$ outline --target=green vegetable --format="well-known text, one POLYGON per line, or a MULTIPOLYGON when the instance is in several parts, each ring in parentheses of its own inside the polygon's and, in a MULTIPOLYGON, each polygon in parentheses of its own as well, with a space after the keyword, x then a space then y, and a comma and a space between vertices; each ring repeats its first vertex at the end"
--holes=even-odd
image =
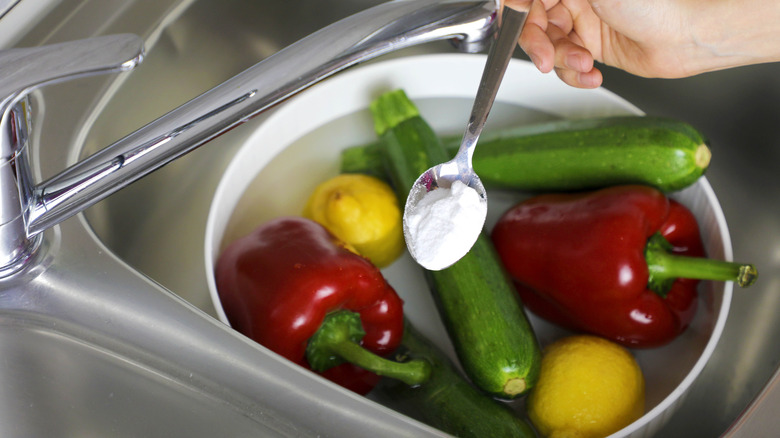
POLYGON ((532 437, 536 436, 529 424, 506 405, 485 395, 464 379, 446 355, 423 336, 407 322, 401 346, 395 355, 395 360, 402 362, 410 360, 426 360, 431 364, 432 372, 429 380, 418 386, 410 386, 393 379, 383 379, 371 394, 379 402, 393 409, 454 436, 479 438, 492 437, 532 437))
MULTIPOLYGON (((536 191, 557 191, 587 189, 622 184, 647 184, 667 192, 685 188, 703 175, 710 163, 711 153, 702 134, 686 122, 656 117, 622 116, 549 122, 521 126, 510 129, 483 133, 473 159, 475 169, 486 187, 536 191)), ((347 148, 342 155, 342 171, 346 173, 365 173, 382 177, 383 169, 380 144, 347 148)), ((461 137, 443 139, 448 157, 453 156, 459 145, 461 137)))
MULTIPOLYGON (((505 272, 488 236, 483 233, 468 254, 449 268, 438 271, 426 271, 426 277, 436 299, 439 310, 462 366, 475 385, 496 397, 511 399, 527 392, 538 380, 541 357, 538 343, 511 281, 505 272)), ((393 185, 400 199, 405 199, 418 176, 433 164, 446 161, 448 157, 438 138, 402 90, 397 90, 381 96, 370 105, 380 139, 383 159, 393 185)))

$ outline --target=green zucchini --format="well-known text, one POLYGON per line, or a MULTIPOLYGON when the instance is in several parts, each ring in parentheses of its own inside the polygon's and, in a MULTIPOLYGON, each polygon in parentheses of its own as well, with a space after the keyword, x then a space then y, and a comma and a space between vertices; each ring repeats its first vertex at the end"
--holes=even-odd
POLYGON ((531 438, 536 436, 528 422, 505 404, 487 396, 469 383, 459 372, 450 359, 412 326, 407 322, 401 347, 395 352, 395 360, 402 362, 410 360, 427 360, 431 365, 431 374, 429 380, 419 386, 411 386, 394 379, 383 379, 371 394, 375 400, 392 409, 454 436, 479 438, 494 437, 514 437, 531 438))
MULTIPOLYGON (((486 187, 530 191, 559 191, 588 189, 621 184, 647 184, 667 192, 679 190, 688 186, 704 174, 710 164, 711 152, 703 135, 688 123, 672 119, 646 116, 616 116, 586 119, 547 122, 494 131, 486 130, 480 140, 473 159, 475 169, 486 187)), ((347 148, 342 154, 342 173, 364 173, 381 176, 383 169, 379 144, 347 148)), ((452 157, 459 147, 460 136, 443 139, 448 156, 452 157)))
MULTIPOLYGON (((438 271, 425 271, 427 280, 433 292, 439 310, 462 366, 475 385, 496 397, 510 399, 525 393, 534 386, 538 378, 541 356, 538 342, 511 281, 505 271, 489 237, 483 232, 469 253, 449 268, 438 271)), ((383 95, 371 103, 371 111, 375 121, 375 128, 380 137, 383 161, 399 199, 405 199, 418 176, 432 165, 447 160, 447 154, 440 141, 431 128, 420 116, 416 107, 400 89, 383 95)))

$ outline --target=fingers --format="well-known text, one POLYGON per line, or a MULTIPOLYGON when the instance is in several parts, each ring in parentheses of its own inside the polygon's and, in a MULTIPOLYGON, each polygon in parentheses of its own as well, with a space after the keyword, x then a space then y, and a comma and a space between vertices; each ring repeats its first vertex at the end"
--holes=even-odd
POLYGON ((539 70, 544 73, 548 73, 554 68, 555 60, 555 49, 553 44, 546 32, 548 25, 547 16, 544 4, 539 1, 534 1, 527 7, 528 15, 519 42, 520 46, 539 70))
POLYGON ((565 32, 555 25, 550 24, 547 29, 547 34, 554 48, 554 59, 555 67, 572 70, 578 72, 587 72, 593 69, 594 60, 590 52, 581 45, 581 42, 574 33, 569 33, 565 32))
POLYGON ((567 9, 556 0, 547 1, 548 5, 540 0, 531 1, 527 0, 505 0, 505 5, 529 11, 524 28, 519 41, 521 47, 535 65, 537 69, 544 73, 548 73, 554 70, 559 78, 568 85, 580 88, 595 88, 601 85, 603 78, 601 72, 594 67, 594 57, 584 46, 574 29, 573 18, 567 9))
POLYGON ((555 71, 559 78, 569 85, 580 88, 594 88, 599 87, 602 83, 603 77, 600 71, 594 67, 594 62, 592 57, 587 50, 573 43, 569 40, 560 40, 556 46, 555 57, 556 61, 555 71))
POLYGON ((590 89, 599 87, 603 81, 603 77, 601 73, 598 69, 594 68, 590 71, 586 72, 579 72, 568 69, 556 68, 555 71, 557 76, 565 83, 571 86, 578 88, 590 89))
POLYGON ((578 36, 573 32, 566 33, 555 25, 549 24, 547 34, 553 44, 555 56, 555 72, 561 80, 569 85, 580 88, 595 88, 601 85, 603 78, 601 72, 594 67, 594 59, 590 51, 583 47, 582 43, 578 36))

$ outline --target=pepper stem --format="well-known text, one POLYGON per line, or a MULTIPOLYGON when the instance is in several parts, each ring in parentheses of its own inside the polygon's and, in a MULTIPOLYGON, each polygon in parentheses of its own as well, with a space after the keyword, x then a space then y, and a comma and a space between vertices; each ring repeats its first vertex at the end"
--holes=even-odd
POLYGON ((679 278, 736 282, 741 287, 748 287, 756 281, 758 274, 755 265, 671 254, 672 245, 659 233, 655 233, 648 241, 645 251, 645 257, 649 271, 648 287, 655 292, 664 297, 675 280, 679 278))
POLYGON ((416 359, 406 362, 396 362, 382 357, 363 348, 360 343, 365 333, 358 313, 346 310, 340 310, 327 315, 317 332, 310 338, 306 352, 306 357, 309 364, 314 371, 322 372, 334 366, 347 362, 351 363, 379 375, 400 380, 409 385, 415 386, 427 381, 431 373, 431 366, 426 360, 416 359))

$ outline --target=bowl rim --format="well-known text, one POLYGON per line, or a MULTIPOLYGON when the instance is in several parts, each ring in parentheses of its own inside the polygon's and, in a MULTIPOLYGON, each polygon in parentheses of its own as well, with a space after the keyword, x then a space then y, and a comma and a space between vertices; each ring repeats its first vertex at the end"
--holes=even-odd
MULTIPOLYGON (((380 89, 403 88, 412 99, 455 97, 473 99, 485 60, 485 54, 426 54, 379 60, 346 71, 295 96, 269 113, 244 141, 225 169, 213 195, 207 218, 204 247, 205 264, 209 293, 219 320, 225 324, 230 325, 220 303, 213 274, 214 266, 231 214, 219 214, 225 211, 233 212, 244 191, 265 164, 257 165, 257 172, 247 172, 243 169, 256 165, 249 160, 257 140, 270 135, 283 145, 277 152, 322 124, 367 107, 370 100, 380 89), (278 120, 308 119, 311 129, 280 129, 278 120), (310 102, 338 95, 339 105, 320 112, 310 102), (437 79, 428 82, 420 77, 437 79)), ((586 90, 573 88, 564 84, 554 75, 541 75, 529 61, 512 59, 496 100, 526 106, 567 118, 615 115, 645 115, 639 108, 604 88, 586 90), (515 96, 522 96, 522 102, 515 96)), ((618 437, 639 434, 680 401, 706 365, 717 345, 726 324, 732 298, 733 284, 725 281, 711 335, 697 360, 677 386, 655 406, 643 414, 640 418, 611 436, 618 437)), ((694 185, 704 192, 711 205, 720 233, 724 259, 732 261, 733 253, 730 235, 723 211, 711 186, 705 177, 701 177, 694 185)), ((271 154, 266 163, 276 155, 271 154)))

